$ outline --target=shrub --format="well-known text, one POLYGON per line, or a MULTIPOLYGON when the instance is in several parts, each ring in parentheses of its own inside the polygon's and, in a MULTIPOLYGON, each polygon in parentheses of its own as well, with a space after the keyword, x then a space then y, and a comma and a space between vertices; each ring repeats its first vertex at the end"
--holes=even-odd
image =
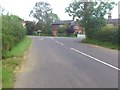
POLYGON ((110 42, 114 44, 118 44, 118 28, 116 27, 112 27, 106 26, 101 29, 102 30, 97 31, 95 35, 94 34, 94 38, 101 41, 110 42))
POLYGON ((18 17, 14 15, 3 15, 2 18, 2 52, 4 52, 10 50, 19 42, 23 39, 26 33, 26 31, 24 27, 22 25, 21 19, 18 17))

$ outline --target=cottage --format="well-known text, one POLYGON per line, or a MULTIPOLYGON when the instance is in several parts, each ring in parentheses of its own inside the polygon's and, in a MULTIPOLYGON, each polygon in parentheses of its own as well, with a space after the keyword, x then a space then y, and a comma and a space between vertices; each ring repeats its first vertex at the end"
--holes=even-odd
POLYGON ((74 33, 81 32, 79 33, 83 33, 82 25, 81 27, 79 24, 72 20, 59 20, 57 21, 56 21, 51 24, 52 30, 52 34, 53 36, 57 36, 59 25, 62 25, 67 24, 70 28, 72 26, 74 30, 74 33))

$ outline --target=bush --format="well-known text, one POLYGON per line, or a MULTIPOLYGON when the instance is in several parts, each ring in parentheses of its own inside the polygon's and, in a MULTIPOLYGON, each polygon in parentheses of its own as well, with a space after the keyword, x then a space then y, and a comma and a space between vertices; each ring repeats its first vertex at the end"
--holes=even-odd
POLYGON ((118 28, 116 27, 112 27, 106 26, 101 29, 102 30, 97 31, 95 35, 94 34, 94 38, 101 41, 110 42, 114 44, 118 44, 118 28))
POLYGON ((24 27, 22 25, 21 19, 18 17, 14 15, 3 15, 2 18, 2 52, 4 52, 10 50, 19 42, 23 39, 26 33, 26 31, 24 27))

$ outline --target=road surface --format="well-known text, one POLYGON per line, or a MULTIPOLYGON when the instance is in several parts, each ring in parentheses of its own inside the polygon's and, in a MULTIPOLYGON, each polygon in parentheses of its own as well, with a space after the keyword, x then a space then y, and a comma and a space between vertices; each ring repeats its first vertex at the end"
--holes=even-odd
POLYGON ((120 71, 118 67, 118 52, 115 50, 108 49, 100 47, 94 45, 84 44, 80 42, 84 37, 76 38, 66 38, 60 37, 62 38, 52 37, 51 37, 30 36, 30 37, 32 39, 32 43, 30 47, 27 55, 26 58, 23 63, 15 84, 15 88, 118 88, 118 71, 120 71))

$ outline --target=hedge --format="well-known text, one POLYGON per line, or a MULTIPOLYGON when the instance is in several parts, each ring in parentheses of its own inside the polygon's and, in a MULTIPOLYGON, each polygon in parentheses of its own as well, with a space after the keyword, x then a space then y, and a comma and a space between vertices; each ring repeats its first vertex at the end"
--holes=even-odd
POLYGON ((97 31, 93 30, 93 33, 91 30, 91 39, 93 39, 105 42, 109 42, 114 44, 118 44, 118 34, 119 36, 118 31, 119 30, 118 27, 110 26, 107 26, 103 27, 99 30, 95 30, 97 31))
POLYGON ((10 50, 19 42, 24 38, 26 33, 26 29, 22 26, 22 18, 21 20, 18 16, 12 15, 3 15, 2 18, 2 52, 4 53, 6 51, 10 50))

